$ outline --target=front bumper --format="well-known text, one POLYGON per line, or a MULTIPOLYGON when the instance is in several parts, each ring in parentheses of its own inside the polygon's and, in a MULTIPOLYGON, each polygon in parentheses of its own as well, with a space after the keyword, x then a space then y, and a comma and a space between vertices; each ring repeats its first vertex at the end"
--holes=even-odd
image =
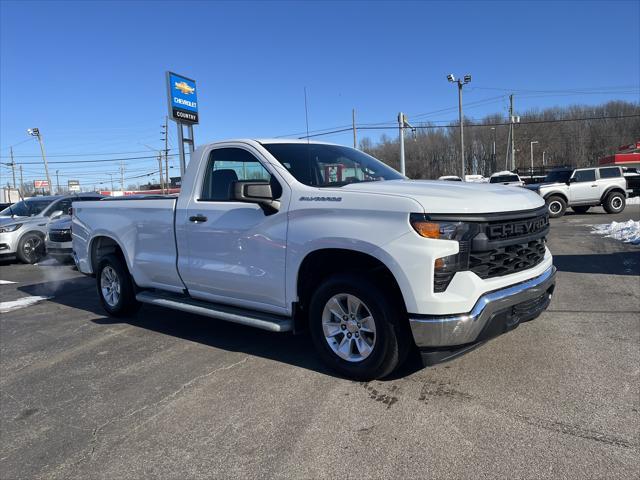
POLYGON ((472 347, 476 344, 487 340, 516 327, 519 323, 534 319, 547 308, 555 287, 556 268, 551 266, 539 276, 505 288, 486 293, 479 298, 470 312, 451 315, 420 315, 410 314, 410 325, 416 345, 421 349, 429 349, 447 347, 472 347))
POLYGON ((4 256, 15 255, 17 248, 18 240, 22 232, 20 228, 18 230, 11 232, 4 233, 0 233, 0 255, 4 256))
POLYGON ((71 257, 73 252, 72 247, 72 242, 55 242, 48 240, 46 242, 46 248, 47 254, 56 257, 60 258, 67 257, 71 257))

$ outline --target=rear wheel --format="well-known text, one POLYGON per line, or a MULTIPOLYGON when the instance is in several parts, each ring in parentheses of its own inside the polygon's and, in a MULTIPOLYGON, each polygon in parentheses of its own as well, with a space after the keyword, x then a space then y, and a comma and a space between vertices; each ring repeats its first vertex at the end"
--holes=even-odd
POLYGON ((571 208, 575 213, 582 214, 586 213, 590 208, 590 206, 572 206, 571 208))
POLYGON ((557 218, 563 216, 566 210, 567 206, 565 201, 562 197, 554 195, 546 199, 546 202, 550 218, 557 218))
POLYGON ((347 377, 359 380, 368 380, 380 378, 388 375, 403 362, 410 348, 409 338, 399 313, 403 310, 397 307, 389 296, 384 293, 367 276, 356 274, 336 274, 323 282, 312 297, 310 304, 310 331, 316 349, 325 363, 347 377))
POLYGON ((37 233, 31 232, 24 235, 19 242, 17 251, 16 253, 19 260, 24 263, 30 264, 34 264, 44 257, 45 253, 45 245, 43 237, 37 233))
POLYGON ((626 203, 626 198, 622 193, 618 192, 613 192, 608 194, 603 204, 604 209, 607 213, 612 214, 620 213, 624 210, 626 203))
POLYGON ((100 300, 103 307, 110 316, 120 317, 133 313, 139 309, 140 304, 135 298, 135 291, 132 279, 123 261, 115 255, 107 255, 101 259, 96 273, 97 289, 100 300))

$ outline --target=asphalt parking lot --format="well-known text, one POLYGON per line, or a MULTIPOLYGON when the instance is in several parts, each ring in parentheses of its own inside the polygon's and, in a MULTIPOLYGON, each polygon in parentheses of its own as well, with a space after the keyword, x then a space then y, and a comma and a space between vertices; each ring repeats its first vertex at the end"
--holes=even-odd
POLYGON ((600 210, 553 220, 549 243, 559 272, 556 294, 548 311, 535 321, 528 323, 453 362, 421 370, 414 362, 390 380, 360 383, 337 378, 315 356, 308 336, 278 335, 187 314, 145 306, 135 318, 120 320, 105 317, 94 290, 94 280, 80 275, 69 266, 0 264, 0 279, 16 283, 0 285, 2 303, 32 296, 51 297, 31 306, 0 314, 0 436, 0 478, 175 478, 218 477, 371 478, 392 477, 415 478, 638 478, 640 471, 640 248, 591 234, 587 225, 640 218, 640 206, 634 205, 618 216, 606 215, 600 210))

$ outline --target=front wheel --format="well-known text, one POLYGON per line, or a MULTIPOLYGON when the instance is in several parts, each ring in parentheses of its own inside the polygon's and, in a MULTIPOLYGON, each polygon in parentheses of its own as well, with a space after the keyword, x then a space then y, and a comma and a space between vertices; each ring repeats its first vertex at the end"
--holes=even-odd
POLYGON ((98 268, 96 272, 97 290, 102 306, 109 315, 117 317, 125 316, 135 312, 140 307, 140 303, 135 299, 135 291, 132 279, 123 261, 115 255, 107 255, 100 260, 98 268))
POLYGON ((315 347, 324 362, 337 371, 350 378, 358 380, 369 380, 385 377, 400 365, 406 357, 410 347, 409 336, 400 316, 401 309, 397 307, 392 299, 382 291, 367 276, 356 274, 336 274, 323 282, 312 297, 309 310, 310 330, 315 347))
POLYGON ((566 210, 567 206, 565 201, 562 197, 554 195, 546 199, 546 202, 550 218, 557 218, 563 216, 566 210))
POLYGON ((42 236, 35 232, 31 232, 26 234, 20 239, 16 253, 18 258, 22 263, 31 264, 35 264, 43 258, 45 254, 45 244, 42 236))
POLYGON ((607 213, 612 214, 620 213, 624 210, 626 203, 626 198, 622 193, 618 192, 613 192, 608 195, 603 203, 603 207, 607 213))

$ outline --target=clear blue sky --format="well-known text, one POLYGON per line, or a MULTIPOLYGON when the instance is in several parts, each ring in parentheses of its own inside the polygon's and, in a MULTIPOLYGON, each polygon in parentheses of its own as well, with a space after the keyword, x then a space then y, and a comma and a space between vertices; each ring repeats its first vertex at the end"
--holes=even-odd
MULTIPOLYGON (((197 143, 232 137, 283 135, 305 131, 303 87, 307 86, 311 130, 351 124, 351 109, 356 108, 358 123, 393 122, 399 110, 414 115, 448 109, 420 119, 445 122, 457 118, 456 88, 446 82, 446 74, 473 74, 473 82, 465 88, 466 114, 478 118, 488 113, 506 114, 506 95, 515 90, 517 110, 574 103, 594 104, 614 98, 639 102, 640 74, 640 1, 502 2, 189 2, 176 0, 155 2, 58 2, 0 1, 0 154, 4 163, 12 144, 16 155, 39 155, 37 144, 26 136, 25 128, 40 127, 51 161, 104 158, 108 157, 53 157, 58 154, 132 152, 161 147, 160 128, 166 113, 165 70, 172 70, 197 80, 201 122, 195 133, 197 143), (563 91, 540 95, 526 90, 563 91), (581 94, 584 89, 607 93, 581 94)), ((107 172, 117 173, 117 163, 53 164, 51 170, 61 170, 61 185, 68 178, 79 178, 85 186, 108 179, 107 172)), ((126 161, 127 177, 153 170, 154 160, 126 161)), ((43 176, 41 164, 24 166, 25 180, 43 176)), ((349 133, 322 138, 349 145, 349 133)), ((6 184, 9 170, 2 166, 0 183, 6 184)), ((176 146, 174 125, 170 125, 172 145, 176 146)), ((19 158, 18 162, 36 161, 40 158, 19 158)))

